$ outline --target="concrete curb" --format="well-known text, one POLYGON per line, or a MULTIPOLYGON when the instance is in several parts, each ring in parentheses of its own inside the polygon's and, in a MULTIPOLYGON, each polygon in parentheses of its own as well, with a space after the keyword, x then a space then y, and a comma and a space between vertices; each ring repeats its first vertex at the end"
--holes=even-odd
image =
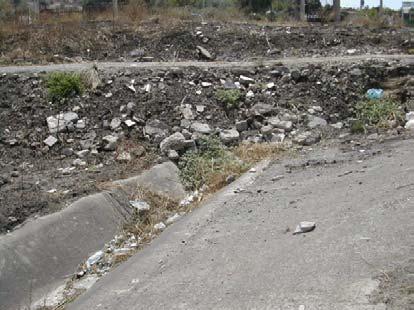
POLYGON ((145 172, 140 176, 125 180, 114 182, 115 187, 123 189, 110 192, 103 192, 82 198, 60 212, 48 215, 29 222, 22 227, 7 235, 0 236, 0 309, 5 310, 30 308, 32 303, 43 298, 60 286, 76 271, 77 266, 92 254, 104 246, 106 242, 110 241, 133 212, 129 204, 128 197, 138 185, 168 195, 172 198, 183 199, 185 192, 178 179, 178 169, 173 163, 167 162, 156 166, 145 172))

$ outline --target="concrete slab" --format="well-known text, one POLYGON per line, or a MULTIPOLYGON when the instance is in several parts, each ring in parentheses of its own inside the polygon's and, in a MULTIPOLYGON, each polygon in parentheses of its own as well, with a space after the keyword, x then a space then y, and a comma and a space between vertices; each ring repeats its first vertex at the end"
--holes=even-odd
POLYGON ((306 166, 310 156, 300 157, 305 164, 287 173, 289 161, 271 165, 251 184, 233 183, 183 219, 168 228, 149 246, 100 280, 88 291, 66 309, 72 310, 129 309, 244 309, 323 310, 385 310, 385 304, 374 304, 368 296, 379 286, 376 277, 383 271, 394 268, 412 256, 414 193, 414 161, 412 139, 379 145, 380 152, 351 152, 344 161, 325 164, 323 160, 335 154, 331 150, 318 156, 320 164, 306 166), (292 235, 295 226, 302 221, 316 221, 316 229, 306 234, 292 235), (278 175, 286 176, 276 181, 271 180, 278 175), (235 186, 244 189, 233 192, 235 186))
POLYGON ((120 185, 122 189, 129 193, 133 193, 137 187, 142 187, 154 192, 167 196, 173 199, 180 200, 186 196, 185 190, 179 179, 179 168, 173 163, 169 161, 155 166, 138 176, 114 182, 114 184, 120 185))
POLYGON ((45 298, 61 287, 65 280, 75 272, 78 265, 110 241, 133 212, 129 204, 128 194, 133 192, 137 186, 142 186, 176 199, 182 199, 185 195, 185 191, 179 180, 177 167, 171 161, 156 166, 136 177, 116 182, 123 190, 116 188, 110 192, 104 192, 83 198, 74 203, 62 211, 27 222, 24 226, 6 235, 0 236, 0 310, 27 309, 32 303, 45 298))

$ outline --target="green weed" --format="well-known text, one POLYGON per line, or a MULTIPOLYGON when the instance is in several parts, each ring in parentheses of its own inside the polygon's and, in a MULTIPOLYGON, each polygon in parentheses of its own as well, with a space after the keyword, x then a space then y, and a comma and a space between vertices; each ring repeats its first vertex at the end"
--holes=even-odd
POLYGON ((55 72, 50 74, 46 77, 46 84, 48 92, 49 99, 55 102, 63 100, 76 95, 81 95, 85 88, 83 80, 80 74, 75 73, 59 72, 55 72))

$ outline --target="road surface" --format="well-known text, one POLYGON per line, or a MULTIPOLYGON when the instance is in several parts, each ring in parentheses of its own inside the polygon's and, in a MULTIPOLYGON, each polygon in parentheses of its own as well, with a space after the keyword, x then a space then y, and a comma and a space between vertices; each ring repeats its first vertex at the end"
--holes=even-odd
MULTIPOLYGON (((174 62, 100 62, 96 63, 98 69, 105 70, 112 70, 114 71, 131 68, 142 69, 166 69, 174 67, 182 68, 187 67, 210 68, 226 68, 249 67, 254 67, 259 65, 270 66, 277 64, 282 64, 288 66, 299 66, 309 64, 324 64, 340 62, 346 62, 350 63, 372 59, 389 61, 392 60, 400 60, 404 62, 414 62, 414 55, 379 55, 372 54, 368 55, 343 56, 323 57, 304 57, 298 58, 294 57, 271 60, 243 62, 204 62, 196 61, 174 62)), ((58 71, 80 71, 91 67, 94 63, 88 62, 83 63, 60 64, 42 65, 20 66, 8 66, 0 67, 0 74, 7 73, 34 73, 58 71)))
MULTIPOLYGON (((369 149, 357 149, 345 153, 335 148, 315 150, 302 153, 295 158, 273 163, 263 171, 247 174, 180 221, 169 227, 152 244, 101 279, 86 293, 67 307, 71 310, 115 309, 120 310, 143 309, 256 309, 311 310, 384 310, 386 305, 369 297, 379 286, 378 276, 383 277, 413 257, 414 217, 414 173, 413 138, 402 141, 387 142, 369 149), (302 221, 315 221, 316 230, 306 234, 292 235, 295 226, 302 221)), ((389 309, 413 309, 399 306, 392 308, 392 301, 389 309)), ((400 303, 404 298, 396 296, 400 303)))

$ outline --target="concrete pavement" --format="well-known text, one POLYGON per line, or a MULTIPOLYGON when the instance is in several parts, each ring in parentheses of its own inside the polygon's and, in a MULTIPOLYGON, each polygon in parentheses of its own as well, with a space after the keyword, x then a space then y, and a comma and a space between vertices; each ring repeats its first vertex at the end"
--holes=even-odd
POLYGON ((385 305, 370 301, 369 296, 380 284, 375 277, 398 266, 413 256, 414 218, 414 172, 413 139, 403 141, 389 142, 372 150, 357 150, 345 154, 337 149, 313 151, 293 159, 273 164, 262 172, 249 174, 221 192, 191 214, 169 228, 149 246, 100 280, 85 294, 67 307, 71 310, 116 309, 238 309, 373 310, 385 309, 385 305), (315 221, 318 225, 313 232, 301 235, 291 235, 299 221, 315 221), (276 182, 271 179, 279 175, 285 176, 276 182), (238 186, 245 190, 234 193, 238 186))

